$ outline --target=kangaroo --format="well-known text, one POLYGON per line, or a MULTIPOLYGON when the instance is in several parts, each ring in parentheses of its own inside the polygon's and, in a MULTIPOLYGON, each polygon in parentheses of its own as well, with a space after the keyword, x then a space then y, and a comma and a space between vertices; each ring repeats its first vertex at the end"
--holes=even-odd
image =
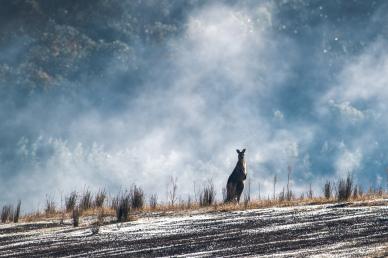
POLYGON ((239 202, 242 193, 244 188, 244 181, 246 178, 247 174, 246 163, 244 157, 245 149, 241 150, 240 152, 237 148, 238 157, 238 161, 232 173, 229 177, 227 183, 226 190, 227 188, 227 193, 226 202, 235 201, 239 202))

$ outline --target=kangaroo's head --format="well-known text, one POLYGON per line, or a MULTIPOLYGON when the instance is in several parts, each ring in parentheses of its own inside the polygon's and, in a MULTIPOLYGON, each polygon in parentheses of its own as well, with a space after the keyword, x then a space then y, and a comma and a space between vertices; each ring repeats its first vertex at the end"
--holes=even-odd
POLYGON ((244 154, 246 149, 244 149, 241 151, 238 149, 236 150, 238 154, 238 159, 239 161, 244 159, 244 154))

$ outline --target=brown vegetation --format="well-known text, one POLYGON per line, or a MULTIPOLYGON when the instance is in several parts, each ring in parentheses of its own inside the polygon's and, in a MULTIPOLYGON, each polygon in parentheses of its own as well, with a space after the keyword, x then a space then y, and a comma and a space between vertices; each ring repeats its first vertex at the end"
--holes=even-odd
MULTIPOLYGON (((354 184, 352 176, 348 175, 345 179, 341 179, 336 183, 326 181, 322 188, 323 196, 314 198, 311 183, 307 194, 303 193, 297 198, 291 190, 290 180, 287 181, 287 187, 283 187, 281 192, 276 194, 275 198, 259 199, 252 198, 250 194, 251 188, 249 179, 244 194, 244 199, 241 205, 234 202, 229 203, 225 203, 224 200, 217 201, 215 188, 211 180, 201 189, 197 193, 194 189, 194 199, 190 195, 184 200, 177 197, 177 178, 170 177, 168 188, 167 203, 158 203, 158 198, 156 194, 152 194, 149 198, 148 204, 145 201, 145 194, 141 187, 133 185, 129 191, 123 192, 107 201, 106 190, 99 190, 94 196, 90 190, 85 190, 79 200, 76 192, 71 192, 65 199, 65 207, 58 209, 53 199, 47 196, 43 212, 38 211, 22 216, 19 220, 21 202, 19 201, 14 210, 12 205, 3 206, 0 217, 2 223, 24 221, 29 221, 51 219, 59 219, 62 224, 65 219, 71 219, 74 226, 80 225, 80 218, 84 216, 96 216, 97 224, 104 224, 104 218, 111 217, 110 221, 114 220, 118 222, 123 222, 133 220, 136 215, 145 214, 149 212, 178 212, 196 211, 200 212, 227 211, 273 207, 280 207, 304 205, 319 204, 325 204, 343 202, 357 203, 359 201, 364 201, 364 205, 369 205, 365 201, 388 197, 388 193, 385 193, 381 187, 369 187, 368 191, 364 193, 362 187, 354 184)), ((276 175, 274 178, 274 190, 277 180, 276 175)), ((291 173, 289 169, 288 180, 291 173)))
MULTIPOLYGON (((92 208, 85 210, 78 214, 79 218, 86 216, 96 216, 96 221, 99 223, 104 223, 104 218, 109 217, 115 217, 117 222, 122 222, 136 220, 136 217, 149 212, 157 212, 173 214, 179 214, 189 212, 225 212, 249 209, 255 209, 275 207, 285 207, 309 205, 330 204, 334 204, 338 202, 338 199, 334 197, 328 199, 324 196, 311 198, 296 198, 289 201, 276 199, 265 199, 263 200, 253 199, 248 202, 245 202, 241 204, 233 203, 227 203, 214 201, 211 205, 205 206, 201 206, 199 202, 193 202, 189 205, 185 202, 181 202, 173 206, 169 204, 158 204, 153 203, 153 205, 148 204, 143 206, 143 208, 136 211, 131 210, 129 193, 125 193, 118 196, 118 206, 115 208, 110 207, 92 208)), ((55 213, 51 213, 49 218, 45 212, 34 212, 21 217, 19 221, 26 222, 56 219, 60 221, 63 215, 65 219, 72 219, 73 224, 73 212, 62 212, 56 211, 55 213)), ((349 205, 378 205, 378 202, 366 202, 370 200, 375 200, 379 198, 388 198, 388 194, 379 195, 379 192, 366 194, 360 196, 348 198, 349 205)))

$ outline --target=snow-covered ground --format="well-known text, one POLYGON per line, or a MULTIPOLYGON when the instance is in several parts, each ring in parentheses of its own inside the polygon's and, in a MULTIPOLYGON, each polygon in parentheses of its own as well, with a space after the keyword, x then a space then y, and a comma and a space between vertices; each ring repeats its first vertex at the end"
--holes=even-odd
POLYGON ((388 237, 388 201, 376 205, 368 205, 337 207, 330 205, 320 205, 280 208, 272 208, 227 212, 190 213, 182 215, 156 213, 142 217, 135 221, 116 224, 108 224, 100 227, 98 233, 93 232, 93 226, 89 225, 91 218, 85 218, 83 226, 74 229, 68 220, 63 226, 57 221, 10 224, 0 225, 0 256, 73 256, 91 256, 95 257, 106 256, 187 256, 191 257, 214 256, 286 256, 356 256, 387 255, 388 237))

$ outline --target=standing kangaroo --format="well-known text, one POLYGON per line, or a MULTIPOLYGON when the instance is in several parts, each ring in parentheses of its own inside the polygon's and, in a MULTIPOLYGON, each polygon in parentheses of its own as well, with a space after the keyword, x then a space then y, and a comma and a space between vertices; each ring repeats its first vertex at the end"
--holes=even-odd
POLYGON ((227 183, 226 190, 227 188, 227 194, 226 201, 228 202, 237 200, 238 203, 240 200, 241 195, 244 188, 244 179, 245 181, 247 175, 246 164, 244 157, 245 149, 241 150, 240 152, 237 148, 238 157, 238 161, 232 173, 229 177, 227 183))

